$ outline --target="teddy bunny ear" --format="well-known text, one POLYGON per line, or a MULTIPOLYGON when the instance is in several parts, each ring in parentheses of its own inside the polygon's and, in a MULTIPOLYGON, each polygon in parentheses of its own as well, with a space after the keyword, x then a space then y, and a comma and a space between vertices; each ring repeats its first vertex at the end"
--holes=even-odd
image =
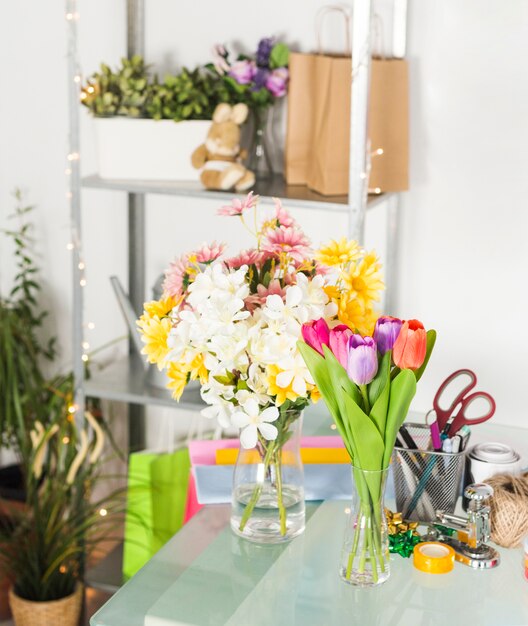
POLYGON ((216 123, 221 123, 229 120, 232 114, 232 108, 229 104, 225 103, 219 103, 215 109, 213 115, 213 121, 216 123))
POLYGON ((239 103, 234 106, 231 113, 231 120, 238 125, 243 124, 246 120, 248 116, 249 110, 247 105, 243 103, 239 103))

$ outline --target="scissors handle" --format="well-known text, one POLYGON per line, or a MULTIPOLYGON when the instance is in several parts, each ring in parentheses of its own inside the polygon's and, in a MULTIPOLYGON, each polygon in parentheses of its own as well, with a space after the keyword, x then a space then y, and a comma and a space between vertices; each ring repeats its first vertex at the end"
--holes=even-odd
POLYGON ((460 369, 451 374, 440 386, 433 400, 433 407, 436 412, 438 424, 441 431, 445 429, 457 405, 460 404, 469 391, 475 387, 477 382, 477 378, 474 372, 468 369, 460 369), (465 376, 469 377, 469 381, 459 392, 447 408, 442 408, 440 404, 442 396, 450 385, 461 376, 465 376))
POLYGON ((476 392, 466 397, 462 402, 459 411, 450 424, 448 424, 446 432, 450 438, 452 437, 458 432, 462 426, 466 425, 470 426, 482 423, 488 420, 494 415, 496 408, 495 402, 492 396, 485 392, 476 392), (487 401, 488 407, 487 412, 483 415, 473 418, 466 417, 466 413, 469 406, 478 399, 487 401))

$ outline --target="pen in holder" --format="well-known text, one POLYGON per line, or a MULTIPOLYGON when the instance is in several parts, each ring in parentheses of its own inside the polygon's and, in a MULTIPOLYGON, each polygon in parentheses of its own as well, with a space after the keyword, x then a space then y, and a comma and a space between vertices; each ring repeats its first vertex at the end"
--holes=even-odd
POLYGON ((460 494, 464 469, 464 451, 449 453, 431 451, 431 436, 429 426, 415 423, 405 423, 406 432, 417 448, 395 446, 392 460, 397 510, 402 512, 404 519, 424 521, 435 521, 436 511, 440 509, 447 512, 453 512, 460 494))

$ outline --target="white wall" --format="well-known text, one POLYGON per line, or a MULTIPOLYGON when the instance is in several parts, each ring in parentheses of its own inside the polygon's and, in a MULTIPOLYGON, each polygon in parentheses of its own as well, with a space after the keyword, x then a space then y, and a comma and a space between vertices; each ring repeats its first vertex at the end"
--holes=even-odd
MULTIPOLYGON (((498 406, 496 422, 523 425, 526 412, 522 403, 523 358, 528 346, 525 333, 517 331, 519 314, 528 303, 523 286, 528 257, 524 239, 528 233, 526 213, 522 205, 528 191, 526 177, 528 126, 526 119, 528 92, 523 59, 528 51, 528 40, 521 35, 528 27, 527 3, 523 0, 465 0, 410 0, 409 53, 411 72, 411 190, 404 199, 401 238, 399 308, 401 316, 419 318, 439 331, 438 348, 415 401, 416 408, 428 409, 434 390, 444 376, 460 366, 475 367, 484 388, 496 395, 498 406)), ((0 22, 0 227, 11 207, 8 193, 17 185, 26 187, 37 206, 39 244, 53 318, 52 323, 62 339, 64 365, 70 358, 70 287, 68 219, 64 177, 67 118, 66 94, 65 27, 61 3, 30 1, 3 6, 0 22)), ((314 48, 313 17, 322 1, 249 3, 238 0, 222 3, 185 3, 160 0, 147 4, 147 59, 162 70, 206 61, 213 43, 234 41, 239 48, 250 50, 261 35, 276 34, 304 49, 314 48)), ((126 208, 123 194, 84 191, 83 207, 88 286, 86 319, 97 323, 89 339, 93 348, 125 332, 107 280, 112 272, 126 281, 126 208)), ((152 284, 171 256, 195 242, 213 238, 227 239, 233 247, 242 244, 242 232, 230 229, 233 222, 214 217, 215 202, 153 197, 148 200, 148 285, 152 284)), ((81 65, 87 74, 102 60, 115 64, 125 49, 124 1, 80 0, 81 65)), ((342 234, 345 219, 305 211, 295 213, 315 240, 342 234)), ((83 170, 89 174, 95 169, 90 120, 83 115, 83 170)), ((0 250, 0 286, 4 291, 13 263, 2 239, 0 250)), ((374 215, 367 224, 369 240, 379 244, 382 215, 374 215)), ((334 21, 328 39, 334 41, 342 35, 334 21)))

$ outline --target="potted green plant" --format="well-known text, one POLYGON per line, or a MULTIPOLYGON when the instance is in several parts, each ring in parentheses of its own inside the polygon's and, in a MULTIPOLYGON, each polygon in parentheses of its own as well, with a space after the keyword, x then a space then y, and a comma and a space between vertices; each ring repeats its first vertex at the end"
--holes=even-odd
POLYGON ((83 586, 82 581, 85 560, 103 539, 108 539, 109 528, 113 527, 120 518, 114 514, 123 509, 123 502, 116 492, 101 500, 91 499, 96 481, 100 475, 101 459, 105 437, 103 427, 91 413, 87 412, 84 426, 77 426, 70 411, 71 394, 73 387, 70 375, 56 381, 47 407, 50 418, 47 427, 37 420, 30 432, 30 447, 25 474, 27 495, 25 508, 12 514, 0 533, 3 548, 0 554, 2 564, 10 573, 12 584, 9 594, 9 601, 16 626, 48 626, 56 623, 65 626, 77 626, 82 603, 83 586))
MULTIPOLYGON (((73 381, 71 374, 48 380, 41 367, 43 359, 53 360, 55 339, 43 340, 41 326, 46 315, 41 306, 41 287, 32 249, 33 226, 28 217, 34 207, 23 204, 21 194, 18 190, 15 194, 17 205, 11 218, 13 226, 3 232, 14 245, 15 275, 12 288, 8 294, 0 297, 0 445, 15 453, 18 463, 0 470, 0 620, 8 617, 8 587, 14 584, 13 602, 20 606, 19 598, 42 601, 57 600, 72 589, 72 577, 81 575, 84 555, 97 538, 89 527, 97 510, 102 509, 100 503, 89 504, 87 500, 98 473, 100 451, 103 441, 104 421, 98 421, 90 414, 89 420, 93 435, 78 430, 72 420, 73 381), (52 556, 63 550, 64 558, 57 573, 52 556), (57 544, 52 544, 54 528, 57 544), (62 565, 74 568, 60 571, 62 565)), ((91 401, 88 405, 95 415, 96 404, 91 401)), ((105 511, 111 511, 117 504, 112 503, 105 511)), ((42 624, 58 623, 50 619, 42 624)), ((20 616, 16 623, 24 624, 20 616)), ((105 517, 106 524, 113 518, 105 517)))
POLYGON ((191 155, 195 148, 203 142, 211 124, 212 113, 217 103, 229 100, 228 89, 217 75, 202 68, 191 70, 184 68, 176 75, 167 75, 162 82, 153 74, 140 56, 135 56, 130 59, 123 59, 120 67, 113 71, 108 65, 102 64, 99 72, 94 73, 83 87, 81 93, 81 101, 93 115, 96 135, 98 166, 98 174, 103 178, 157 180, 198 180, 198 172, 191 165, 191 155))

